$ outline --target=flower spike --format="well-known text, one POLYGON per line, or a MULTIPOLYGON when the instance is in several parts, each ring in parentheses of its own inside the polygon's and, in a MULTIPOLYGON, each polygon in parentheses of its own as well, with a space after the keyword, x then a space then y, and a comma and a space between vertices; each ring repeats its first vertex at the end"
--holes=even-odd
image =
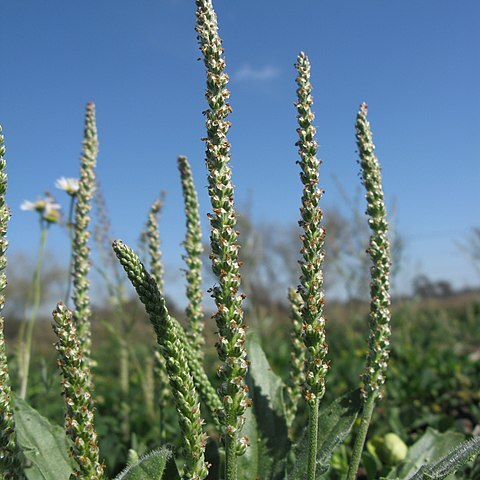
POLYGON ((187 297, 189 301, 187 306, 186 313, 187 319, 190 327, 187 332, 189 338, 194 349, 199 352, 200 358, 203 358, 203 348, 205 341, 203 336, 204 318, 204 314, 202 304, 203 295, 201 286, 202 282, 201 269, 202 271, 202 258, 203 249, 199 210, 198 197, 193 180, 191 168, 187 158, 183 156, 178 156, 178 167, 180 172, 185 208, 187 233, 183 244, 187 253, 183 258, 187 265, 186 275, 187 283, 187 297))
POLYGON ((385 374, 389 356, 391 331, 390 324, 391 317, 390 306, 390 251, 388 235, 388 224, 382 184, 381 171, 379 163, 374 151, 374 146, 369 123, 367 117, 368 108, 366 103, 362 103, 357 117, 356 128, 356 135, 363 181, 366 191, 368 223, 372 232, 368 251, 372 261, 370 293, 371 297, 369 323, 370 327, 369 344, 369 351, 363 379, 363 396, 378 395, 381 399, 382 393, 381 389, 385 381, 385 374))
POLYGON ((136 254, 127 246, 118 240, 113 243, 114 251, 136 291, 148 314, 157 337, 157 341, 164 357, 176 406, 183 438, 183 443, 186 460, 184 478, 191 480, 201 480, 207 476, 208 470, 204 456, 206 437, 202 427, 204 422, 200 414, 200 408, 198 396, 189 368, 185 350, 177 324, 170 316, 163 297, 160 293, 155 279, 148 273, 136 254))
POLYGON ((296 103, 299 139, 297 143, 301 170, 300 176, 303 186, 302 205, 300 209, 301 217, 299 225, 303 230, 300 266, 301 270, 300 284, 298 289, 302 302, 301 312, 302 320, 302 337, 306 348, 304 397, 309 406, 309 439, 308 480, 315 480, 316 466, 319 404, 325 392, 325 378, 328 371, 328 364, 325 358, 328 352, 325 333, 323 277, 324 244, 325 230, 322 225, 323 214, 319 204, 323 191, 318 188, 320 160, 316 156, 318 146, 315 138, 316 130, 313 125, 314 115, 311 108, 313 101, 311 94, 312 87, 310 81, 310 61, 302 51, 298 56, 296 67, 298 74, 296 81, 298 86, 296 103))
POLYGON ((91 347, 91 308, 89 295, 90 283, 88 279, 91 263, 88 242, 90 235, 89 229, 90 221, 91 202, 95 189, 95 169, 98 151, 98 143, 94 104, 90 102, 86 107, 86 114, 83 147, 83 152, 81 158, 80 176, 75 209, 75 225, 73 241, 73 288, 74 318, 85 357, 90 363, 91 347))
POLYGON ((91 382, 88 362, 82 352, 82 344, 77 334, 77 329, 73 320, 71 311, 61 303, 58 303, 56 308, 53 312, 53 328, 58 340, 56 347, 58 354, 57 366, 61 370, 65 409, 65 431, 72 441, 70 453, 77 464, 74 474, 75 478, 86 480, 101 480, 104 476, 104 466, 99 460, 99 450, 96 431, 93 422, 93 400, 90 388, 91 382))
POLYGON ((239 247, 237 240, 236 217, 234 206, 234 187, 231 180, 230 153, 230 145, 227 135, 230 125, 227 117, 231 110, 228 100, 230 93, 226 87, 229 79, 225 70, 226 64, 223 55, 222 41, 218 33, 217 18, 211 0, 196 0, 197 12, 196 33, 206 69, 207 85, 205 94, 209 107, 204 113, 206 117, 206 163, 208 171, 208 187, 213 213, 209 214, 211 229, 210 237, 212 269, 219 282, 210 290, 218 311, 214 316, 219 333, 217 348, 219 358, 223 362, 218 371, 221 382, 219 393, 224 405, 223 432, 226 448, 226 480, 232 480, 237 478, 237 469, 236 456, 245 453, 247 443, 241 437, 241 431, 245 420, 244 415, 246 409, 251 403, 247 395, 248 389, 244 380, 248 368, 247 353, 244 345, 246 328, 243 322, 242 300, 244 296, 239 293, 240 279, 238 255, 239 247))
POLYGON ((4 145, 4 137, 2 133, 2 127, 0 126, 0 472, 3 472, 3 476, 4 480, 25 479, 22 473, 22 468, 21 453, 16 439, 14 415, 11 400, 11 387, 9 373, 7 363, 7 358, 4 334, 4 318, 1 314, 4 306, 5 298, 3 292, 7 283, 5 272, 7 262, 6 251, 8 244, 6 237, 8 223, 10 216, 10 212, 5 200, 5 195, 7 186, 6 163, 4 156, 6 149, 4 145))

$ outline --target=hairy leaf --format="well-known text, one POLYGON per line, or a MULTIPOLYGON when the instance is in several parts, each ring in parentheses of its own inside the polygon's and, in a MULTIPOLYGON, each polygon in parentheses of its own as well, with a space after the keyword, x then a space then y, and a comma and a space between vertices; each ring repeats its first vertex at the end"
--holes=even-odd
POLYGON ((25 474, 28 480, 68 480, 73 472, 73 461, 69 455, 69 442, 63 428, 52 424, 24 401, 18 397, 14 397, 14 411, 18 443, 26 459, 25 474))
POLYGON ((461 444, 465 435, 450 431, 441 433, 429 427, 422 437, 414 444, 410 447, 407 456, 407 458, 388 474, 387 479, 398 480, 410 479, 415 474, 424 466, 437 462, 441 459, 453 449, 461 444))
MULTIPOLYGON (((329 470, 331 458, 336 448, 342 444, 350 432, 358 415, 361 405, 360 391, 358 389, 348 393, 332 402, 324 408, 320 408, 318 425, 319 423, 317 450, 317 478, 319 478, 329 470)), ((305 430, 301 440, 294 446, 295 460, 295 464, 290 477, 291 480, 302 480, 307 478, 308 450, 308 429, 305 430)))
POLYGON ((274 480, 283 480, 285 476, 286 461, 290 446, 287 427, 283 391, 285 387, 284 383, 272 370, 255 334, 248 334, 247 339, 247 351, 251 364, 247 380, 253 404, 251 411, 247 411, 244 435, 248 437, 250 445, 245 455, 239 458, 239 473, 241 479, 249 480, 258 478, 274 480))
POLYGON ((169 448, 165 447, 153 451, 140 458, 138 462, 128 466, 122 473, 117 476, 115 480, 180 480, 180 479, 174 460, 172 452, 169 448))
POLYGON ((464 442, 452 450, 438 461, 422 467, 410 480, 440 480, 444 479, 449 475, 453 473, 480 453, 480 434, 472 439, 464 442))

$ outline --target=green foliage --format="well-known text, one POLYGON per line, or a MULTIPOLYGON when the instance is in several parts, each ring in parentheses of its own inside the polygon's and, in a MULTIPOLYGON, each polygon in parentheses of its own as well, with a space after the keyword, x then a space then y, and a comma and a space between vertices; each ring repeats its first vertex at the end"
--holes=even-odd
MULTIPOLYGON (((20 456, 25 458, 25 476, 30 480, 94 479, 93 474, 78 467, 93 453, 99 457, 92 421, 95 404, 101 456, 110 462, 110 476, 119 473, 128 454, 128 465, 116 480, 210 480, 332 480, 356 478, 360 462, 368 480, 431 480, 444 478, 461 467, 470 480, 478 479, 480 463, 464 466, 480 451, 480 437, 464 442, 464 435, 453 431, 462 427, 471 432, 480 415, 478 386, 473 381, 480 376, 478 350, 480 309, 459 318, 430 311, 424 318, 416 312, 401 312, 394 320, 398 327, 393 340, 391 379, 386 387, 387 398, 376 412, 368 451, 362 451, 377 397, 382 396, 390 347, 389 247, 387 221, 379 166, 372 141, 365 103, 361 106, 356 126, 362 176, 367 193, 367 211, 372 234, 369 250, 373 263, 370 312, 367 332, 367 308, 356 305, 348 312, 336 316, 329 332, 325 330, 323 282, 324 231, 319 201, 323 193, 318 187, 318 166, 308 58, 301 52, 298 59, 298 128, 301 177, 304 187, 301 212, 302 242, 301 285, 294 300, 294 370, 287 385, 273 370, 286 374, 290 356, 282 307, 264 316, 269 318, 263 326, 274 361, 272 367, 255 334, 246 335, 240 279, 239 243, 230 164, 228 82, 217 19, 211 0, 196 0, 198 38, 207 72, 206 149, 209 194, 213 213, 209 214, 212 269, 218 281, 210 291, 217 307, 213 315, 219 334, 216 349, 221 363, 216 384, 210 380, 213 372, 213 343, 201 336, 204 319, 201 288, 201 235, 197 196, 186 158, 179 158, 187 215, 186 255, 188 288, 187 329, 170 313, 163 292, 163 275, 157 217, 161 203, 154 204, 149 221, 151 268, 149 273, 134 251, 118 240, 112 245, 152 324, 143 321, 138 309, 132 314, 124 297, 121 280, 109 290, 115 298, 116 312, 99 311, 110 337, 100 338, 98 352, 91 352, 89 283, 87 276, 90 270, 89 227, 98 145, 93 104, 88 104, 73 245, 75 327, 70 318, 57 319, 57 334, 66 341, 59 348, 67 409, 66 426, 83 427, 90 436, 75 439, 77 465, 67 454, 73 445, 61 428, 53 425, 23 400, 14 400, 15 427, 11 413, 6 353, 0 324, 0 380, 4 388, 0 404, 7 413, 0 424, 1 479, 22 478, 7 463, 18 469, 20 456), (152 325, 169 378, 171 405, 158 405, 166 382, 159 388, 153 376, 152 325), (86 367, 96 367, 89 354, 98 355, 95 402, 92 381, 82 376, 82 364, 73 360, 84 355, 86 367), (334 367, 326 391, 327 333, 334 367), (364 356, 368 357, 361 390, 356 388, 364 356), (443 427, 444 433, 430 429, 419 438, 428 423, 443 427), (176 445, 158 449, 165 436, 176 445), (173 450, 180 446, 184 457, 174 458, 173 450), (136 346, 129 331, 141 332, 136 346), (81 416, 68 415, 68 408, 77 409, 81 416), (71 341, 76 326, 80 342, 71 341), (15 434, 22 454, 16 456, 15 434), (323 396, 332 403, 319 404, 323 396), (363 339, 369 332, 368 349, 363 339), (305 429, 307 407, 310 421, 305 429), (204 417, 214 421, 204 426, 204 417)), ((51 418, 60 419, 59 391, 51 389, 46 361, 42 362, 29 399, 51 418)), ((4 237, 8 210, 0 205, 3 218, 1 250, 7 248, 4 237)), ((2 172, 0 191, 3 195, 5 177, 2 172)), ((6 280, 0 276, 0 291, 6 280)))
POLYGON ((28 480, 68 480, 73 472, 74 466, 68 452, 70 446, 64 431, 62 427, 52 424, 24 401, 15 396, 14 401, 14 409, 18 442, 19 446, 22 450, 25 457, 25 474, 28 480))
POLYGON ((279 480, 285 478, 286 463, 290 447, 287 428, 284 395, 285 386, 282 380, 273 371, 260 345, 259 339, 253 334, 248 334, 246 346, 251 364, 247 378, 248 384, 253 407, 247 411, 244 432, 247 437, 250 446, 246 451, 245 455, 238 459, 239 479, 246 480, 257 478, 279 480))
MULTIPOLYGON (((336 449, 343 443, 350 433, 361 407, 361 401, 360 390, 357 389, 344 395, 337 399, 327 406, 320 408, 318 423, 319 433, 317 447, 318 454, 317 459, 317 478, 329 471, 332 456, 336 449)), ((294 447, 295 457, 295 463, 289 478, 292 480, 300 480, 306 478, 307 472, 308 434, 307 429, 305 429, 302 438, 294 447)))
POLYGON ((115 478, 115 480, 180 480, 180 477, 176 468, 172 452, 169 448, 164 447, 164 448, 148 453, 139 459, 134 463, 130 464, 124 471, 115 478))
POLYGON ((480 435, 475 436, 472 440, 468 440, 459 445, 437 461, 429 464, 421 468, 411 480, 440 480, 446 478, 449 474, 454 473, 463 465, 480 453, 480 435))
POLYGON ((415 475, 424 465, 435 463, 462 443, 464 436, 458 433, 449 431, 445 433, 441 433, 435 430, 428 428, 424 435, 415 443, 410 447, 407 456, 404 461, 391 471, 386 478, 390 480, 415 478, 415 480, 422 478, 415 475))

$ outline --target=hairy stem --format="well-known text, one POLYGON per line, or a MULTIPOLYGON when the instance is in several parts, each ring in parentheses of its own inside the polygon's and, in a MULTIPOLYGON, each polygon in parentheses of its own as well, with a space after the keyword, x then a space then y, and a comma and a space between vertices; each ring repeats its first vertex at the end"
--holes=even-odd
POLYGON ((316 404, 309 404, 309 425, 308 429, 309 441, 308 467, 307 468, 308 476, 308 480, 315 480, 316 476, 316 463, 317 455, 318 433, 318 421, 319 405, 319 401, 317 401, 316 404))
POLYGON ((354 444, 348 472, 347 476, 347 480, 355 480, 360 463, 362 454, 366 439, 375 404, 375 396, 371 394, 367 399, 364 404, 361 421, 354 444))

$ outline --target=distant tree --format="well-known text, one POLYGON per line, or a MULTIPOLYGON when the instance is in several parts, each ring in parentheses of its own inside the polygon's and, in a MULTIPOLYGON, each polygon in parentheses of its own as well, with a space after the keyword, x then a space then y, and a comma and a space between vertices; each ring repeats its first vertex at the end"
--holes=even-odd
POLYGON ((480 227, 474 227, 467 237, 465 241, 459 244, 460 249, 465 253, 466 253, 471 260, 472 264, 480 275, 480 227))
POLYGON ((429 279, 426 275, 422 274, 416 276, 413 280, 413 292, 415 296, 422 298, 444 298, 450 296, 454 294, 454 290, 450 282, 446 280, 433 281, 429 279))

